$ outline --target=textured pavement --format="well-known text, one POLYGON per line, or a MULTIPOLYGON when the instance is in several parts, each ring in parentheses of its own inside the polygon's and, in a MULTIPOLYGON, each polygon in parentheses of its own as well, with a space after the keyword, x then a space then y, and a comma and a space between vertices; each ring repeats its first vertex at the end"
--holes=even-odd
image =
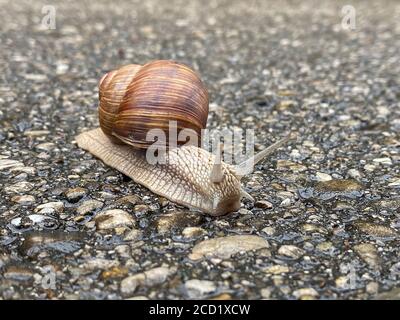
POLYGON ((229 299, 364 299, 400 297, 400 63, 400 4, 396 1, 276 1, 192 1, 103 1, 41 2, 0 0, 0 179, 0 296, 4 299, 37 298, 78 299, 119 299, 123 298, 174 299, 208 298, 229 299), (262 163, 244 182, 245 188, 256 200, 255 204, 243 199, 240 211, 218 218, 188 210, 157 196, 78 148, 74 140, 75 134, 97 127, 97 82, 105 72, 130 63, 143 64, 154 59, 173 59, 187 64, 199 72, 209 91, 211 101, 208 128, 238 127, 256 129, 257 150, 294 131, 299 133, 298 139, 262 163), (355 30, 342 28, 342 7, 349 4, 356 8, 355 30), (43 5, 53 5, 56 10, 56 29, 48 30, 42 25, 43 5))

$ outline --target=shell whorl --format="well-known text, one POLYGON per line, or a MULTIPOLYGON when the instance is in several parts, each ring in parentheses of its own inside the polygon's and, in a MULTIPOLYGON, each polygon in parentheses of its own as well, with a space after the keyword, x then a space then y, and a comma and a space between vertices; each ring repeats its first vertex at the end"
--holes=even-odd
POLYGON ((166 164, 148 164, 143 150, 136 150, 128 145, 119 145, 112 143, 100 129, 95 129, 81 134, 75 137, 79 147, 88 151, 108 165, 127 175, 136 182, 146 187, 155 193, 175 202, 216 216, 237 210, 240 206, 241 192, 240 181, 235 175, 230 166, 222 162, 223 180, 218 183, 213 183, 210 179, 215 157, 206 150, 192 146, 185 146, 168 151, 166 155, 166 164))
MULTIPOLYGON (((184 129, 199 142, 201 137, 201 130, 206 127, 209 105, 208 92, 197 74, 187 66, 173 61, 165 60, 157 60, 148 63, 143 66, 137 65, 128 65, 108 73, 101 80, 99 86, 99 114, 100 126, 105 134, 115 142, 123 142, 138 148, 147 149, 154 141, 147 140, 147 135, 150 130, 155 129, 164 131, 166 141, 157 140, 169 146, 169 138, 171 122, 175 123, 177 134, 184 129)), ((177 141, 177 145, 186 143, 177 141)))

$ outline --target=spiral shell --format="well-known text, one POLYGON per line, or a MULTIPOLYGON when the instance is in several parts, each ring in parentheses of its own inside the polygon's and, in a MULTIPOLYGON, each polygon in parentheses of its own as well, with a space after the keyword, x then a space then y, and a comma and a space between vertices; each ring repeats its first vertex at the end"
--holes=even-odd
MULTIPOLYGON (((145 138, 150 129, 161 129, 165 134, 166 142, 168 146, 171 121, 176 122, 177 135, 183 129, 191 129, 197 136, 200 142, 201 130, 206 127, 209 103, 207 90, 196 73, 185 65, 166 60, 159 60, 148 63, 143 66, 132 64, 107 73, 101 80, 99 86, 99 116, 100 126, 104 133, 115 142, 123 142, 138 148, 148 148, 153 142, 145 138)), ((186 141, 177 141, 178 146, 186 141)))

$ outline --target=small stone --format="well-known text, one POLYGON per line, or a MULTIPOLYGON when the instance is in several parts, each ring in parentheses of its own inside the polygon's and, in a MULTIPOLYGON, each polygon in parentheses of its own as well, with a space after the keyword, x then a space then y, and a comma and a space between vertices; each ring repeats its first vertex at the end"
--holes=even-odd
POLYGON ((131 229, 133 230, 128 231, 124 237, 124 241, 135 241, 139 240, 142 236, 143 232, 141 230, 135 229, 131 229))
POLYGON ((149 210, 149 206, 142 204, 138 205, 135 205, 134 208, 135 213, 142 214, 144 214, 148 212, 149 210))
POLYGON ((192 279, 185 282, 184 287, 186 291, 187 296, 191 299, 200 299, 215 292, 216 288, 215 284, 211 281, 205 280, 192 279))
POLYGON ((237 253, 268 248, 269 246, 268 242, 263 238, 258 236, 252 235, 237 235, 233 236, 228 236, 206 240, 199 243, 193 248, 192 252, 188 257, 193 260, 197 260, 203 258, 217 258, 226 259, 237 253))
POLYGON ((391 158, 387 157, 382 157, 384 158, 377 158, 373 159, 373 162, 382 164, 387 165, 392 165, 392 161, 391 158))
POLYGON ((359 170, 355 169, 349 169, 347 172, 348 176, 354 179, 360 179, 362 176, 359 170))
POLYGON ((261 231, 270 236, 273 236, 274 235, 276 230, 275 229, 274 227, 269 226, 264 228, 261 231))
POLYGON ((346 276, 339 276, 339 277, 335 279, 335 283, 336 287, 340 288, 341 289, 348 289, 349 287, 349 278, 346 276))
POLYGON ((200 237, 208 233, 203 229, 199 227, 186 227, 182 232, 183 237, 188 238, 195 238, 200 237))
POLYGON ((138 196, 134 195, 129 195, 121 198, 116 201, 117 204, 128 204, 133 206, 140 201, 140 198, 138 196))
POLYGON ((57 146, 53 143, 49 142, 47 143, 43 143, 36 145, 35 149, 42 151, 47 151, 47 152, 52 150, 57 146))
POLYGON ((304 300, 313 299, 317 297, 318 297, 318 293, 315 289, 311 288, 302 288, 297 290, 296 289, 293 293, 293 296, 295 296, 297 300, 298 299, 304 300))
POLYGON ((177 269, 174 267, 170 268, 166 267, 157 267, 144 272, 133 275, 126 278, 122 280, 121 285, 121 291, 124 295, 128 295, 134 293, 138 286, 143 286, 150 287, 155 285, 162 284, 171 276, 176 273, 177 269))
POLYGON ((280 170, 289 170, 295 172, 301 172, 307 170, 307 167, 301 164, 296 163, 289 160, 278 160, 277 163, 277 169, 280 170))
POLYGON ((263 288, 260 290, 260 294, 263 299, 270 299, 272 292, 273 291, 269 288, 263 288))
POLYGON ((368 265, 374 269, 379 269, 380 267, 379 262, 379 258, 378 253, 374 245, 370 243, 363 243, 361 244, 355 245, 354 248, 355 251, 368 265))
POLYGON ((317 172, 316 175, 316 180, 319 181, 328 181, 332 180, 332 177, 328 174, 320 172, 317 172))
POLYGON ((367 293, 372 294, 374 295, 378 293, 379 288, 379 284, 376 282, 369 282, 366 287, 366 291, 367 293))
POLYGON ((111 269, 103 271, 101 275, 101 278, 105 280, 119 278, 125 277, 128 273, 130 271, 125 267, 115 266, 111 268, 111 269))
POLYGON ((184 211, 176 211, 174 212, 159 216, 155 223, 158 232, 163 234, 169 232, 174 228, 183 228, 185 227, 199 224, 203 218, 201 215, 184 211))
POLYGON ((101 258, 93 258, 91 259, 86 261, 80 266, 85 270, 92 271, 100 269, 105 270, 113 268, 119 266, 119 262, 116 260, 112 260, 101 258))
POLYGON ((209 297, 210 300, 232 300, 232 296, 228 293, 220 293, 222 294, 217 294, 219 295, 209 297))
POLYGON ((255 204, 256 207, 264 209, 269 209, 273 208, 273 204, 271 202, 264 200, 259 200, 261 201, 257 201, 255 204))
POLYGON ((112 209, 100 213, 95 216, 95 220, 97 229, 102 230, 113 229, 117 227, 123 227, 121 226, 132 227, 135 221, 131 215, 125 211, 120 209, 112 209))
POLYGON ((128 300, 149 300, 149 298, 145 296, 133 296, 135 297, 130 297, 126 299, 128 300))
POLYGON ((394 288, 389 291, 380 293, 375 297, 375 300, 400 300, 400 288, 398 287, 396 288, 394 288))
POLYGON ((51 131, 45 130, 31 130, 29 131, 25 131, 24 134, 25 136, 32 137, 36 137, 45 136, 51 133, 49 132, 51 131))
POLYGON ((380 209, 380 208, 395 209, 400 209, 400 198, 396 198, 392 199, 383 199, 379 201, 376 203, 376 207, 380 209))
POLYGON ((30 195, 24 195, 20 196, 15 196, 11 198, 12 201, 22 205, 29 205, 34 203, 35 201, 35 197, 30 195))
POLYGON ((90 199, 92 200, 87 200, 82 203, 77 209, 77 213, 80 215, 84 215, 102 207, 103 206, 103 202, 96 200, 94 200, 90 199))
POLYGON ((283 100, 278 103, 277 108, 278 110, 282 110, 286 109, 290 107, 293 107, 297 105, 297 102, 293 100, 283 100))
POLYGON ((76 202, 87 194, 87 190, 83 188, 79 187, 75 187, 77 188, 72 188, 67 190, 65 193, 65 195, 70 202, 76 202))
POLYGON ((34 211, 37 212, 44 214, 50 214, 56 212, 60 213, 61 212, 63 211, 64 207, 64 206, 63 202, 59 201, 55 201, 57 202, 50 202, 42 204, 36 207, 34 211))
POLYGON ((32 256, 48 248, 61 252, 68 253, 73 252, 79 249, 81 245, 81 241, 84 237, 84 233, 74 232, 65 232, 57 230, 55 231, 44 231, 27 233, 24 237, 25 239, 21 245, 20 248, 21 253, 24 255, 32 256))
POLYGON ((262 271, 266 273, 275 275, 287 273, 290 271, 289 267, 286 265, 273 265, 263 269, 262 271))
POLYGON ((307 233, 319 233, 323 234, 327 233, 327 230, 324 228, 320 226, 313 224, 303 224, 301 228, 302 230, 303 231, 307 233))
POLYGON ((16 167, 20 167, 24 164, 16 160, 6 159, 0 159, 0 170, 2 170, 11 168, 16 167))
POLYGON ((390 187, 399 187, 400 185, 400 178, 394 180, 387 185, 390 187))
POLYGON ((17 167, 12 167, 10 171, 13 172, 21 173, 25 173, 31 175, 37 174, 36 173, 36 169, 34 167, 26 166, 15 166, 17 167))
POLYGON ((396 231, 386 226, 367 222, 355 222, 354 224, 358 230, 369 235, 376 237, 393 237, 397 235, 396 231))
POLYGON ((296 246, 292 245, 282 245, 278 250, 278 254, 284 256, 294 259, 298 259, 302 257, 305 253, 306 252, 302 249, 296 246))
POLYGON ((332 243, 328 241, 323 242, 319 243, 316 247, 316 249, 320 251, 325 252, 333 251, 334 249, 334 247, 332 243))
MULTIPOLYGON (((48 221, 55 221, 55 219, 51 217, 46 216, 41 214, 32 214, 27 216, 27 218, 34 224, 39 224, 47 220, 48 221)), ((19 226, 20 226, 22 222, 22 218, 20 217, 19 217, 11 220, 11 224, 18 227, 19 226)))
POLYGON ((333 180, 325 181, 317 183, 316 188, 317 191, 328 192, 340 192, 355 191, 359 191, 363 189, 363 185, 362 185, 358 182, 355 180, 349 179, 345 180, 335 179, 333 180))
POLYGON ((286 207, 290 205, 291 203, 291 199, 289 198, 284 199, 280 204, 280 207, 286 207))
POLYGON ((22 193, 27 192, 33 189, 34 185, 31 183, 26 181, 22 181, 6 187, 5 186, 4 191, 7 193, 22 193))

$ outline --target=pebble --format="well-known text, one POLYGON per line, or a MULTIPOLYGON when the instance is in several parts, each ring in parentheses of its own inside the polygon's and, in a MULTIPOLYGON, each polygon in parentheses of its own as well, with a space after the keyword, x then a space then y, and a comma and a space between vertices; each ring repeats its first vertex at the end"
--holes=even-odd
POLYGON ((57 146, 53 143, 49 142, 47 143, 43 143, 36 145, 35 149, 42 151, 50 151, 52 150, 57 146))
POLYGON ((165 283, 168 278, 169 277, 176 273, 177 270, 176 267, 157 267, 128 277, 122 280, 121 285, 121 290, 122 294, 127 295, 133 294, 139 286, 150 287, 156 285, 165 283))
POLYGON ((24 164, 16 160, 6 159, 0 159, 0 170, 2 170, 11 168, 16 167, 20 167, 24 164))
POLYGON ((331 241, 325 241, 320 243, 316 246, 317 251, 318 250, 326 253, 327 252, 331 252, 335 249, 331 241))
POLYGON ((97 270, 104 270, 119 266, 119 262, 117 260, 113 260, 101 258, 93 258, 84 262, 81 266, 84 270, 92 271, 97 270))
POLYGON ((15 196, 11 198, 12 201, 22 205, 29 205, 35 203, 36 200, 34 196, 30 195, 24 195, 20 196, 15 196))
POLYGON ((382 157, 384 158, 377 158, 373 159, 373 162, 386 165, 392 165, 392 161, 391 158, 387 157, 382 157))
POLYGON ((318 191, 327 192, 339 192, 354 191, 358 191, 363 189, 363 185, 356 181, 357 180, 349 179, 345 180, 347 179, 342 180, 338 179, 333 180, 318 182, 315 189, 318 191))
POLYGON ((59 213, 63 211, 64 207, 64 206, 63 202, 59 201, 55 202, 50 202, 42 204, 36 207, 34 211, 37 212, 44 214, 51 214, 56 212, 59 213))
POLYGON ((332 176, 328 174, 320 172, 317 172, 316 175, 316 180, 318 181, 322 181, 320 182, 324 181, 324 182, 332 180, 332 176))
POLYGON ((318 292, 315 289, 311 288, 302 288, 294 291, 293 292, 293 296, 297 297, 295 298, 297 299, 304 300, 313 299, 319 296, 318 292))
POLYGON ((354 250, 370 267, 374 269, 378 269, 380 268, 379 259, 378 253, 374 245, 370 243, 363 243, 354 246, 354 250))
POLYGON ((25 131, 24 134, 25 136, 32 137, 38 137, 45 136, 51 133, 49 132, 51 131, 45 130, 28 130, 30 131, 25 131))
MULTIPOLYGON (((32 215, 28 215, 27 217, 32 223, 37 224, 44 222, 46 220, 51 220, 55 221, 55 219, 44 215, 38 214, 30 214, 32 215)), ((11 220, 11 224, 18 227, 20 226, 22 222, 22 218, 20 217, 18 217, 11 220)))
POLYGON ((290 270, 288 266, 286 265, 273 265, 268 267, 267 267, 262 270, 264 272, 268 274, 272 274, 274 275, 288 273, 290 270))
POLYGON ((373 223, 365 222, 355 222, 354 224, 358 230, 369 235, 376 237, 393 237, 397 235, 396 231, 386 226, 373 223))
POLYGON ((134 195, 129 195, 120 198, 115 202, 118 204, 125 204, 134 205, 140 201, 140 198, 138 196, 134 195))
POLYGON ((373 295, 377 294, 379 289, 379 284, 376 282, 369 282, 366 287, 366 292, 373 295))
POLYGON ((50 248, 57 251, 67 253, 73 252, 79 249, 81 245, 81 241, 84 237, 84 234, 77 232, 65 232, 57 230, 55 231, 48 231, 32 232, 24 234, 24 240, 20 247, 22 254, 30 256, 35 253, 40 252, 47 248, 50 248))
POLYGON ((349 169, 347 172, 348 176, 354 179, 359 179, 363 176, 362 175, 359 170, 355 169, 349 169))
POLYGON ((328 231, 324 228, 320 226, 313 224, 312 224, 306 223, 308 224, 303 224, 301 227, 302 231, 306 232, 307 233, 317 233, 326 234, 327 232, 328 231))
POLYGON ((307 168, 307 167, 301 164, 293 162, 289 160, 278 160, 277 163, 277 169, 280 170, 289 170, 295 172, 302 172, 308 169, 307 168))
POLYGON ((192 260, 198 260, 204 258, 217 258, 226 259, 240 252, 244 252, 266 248, 270 247, 268 243, 264 238, 258 236, 252 235, 235 235, 233 236, 228 236, 206 240, 203 241, 195 245, 189 257, 192 260))
POLYGON ((387 185, 390 187, 399 187, 400 185, 400 178, 398 178, 394 180, 387 185))
POLYGON ((271 202, 264 200, 259 200, 261 201, 257 201, 255 204, 256 207, 264 209, 271 209, 273 208, 273 204, 271 202))
POLYGON ((174 228, 183 228, 187 226, 191 226, 199 224, 203 218, 200 214, 192 213, 185 211, 176 211, 171 213, 170 213, 159 216, 155 223, 158 233, 162 233, 161 234, 169 232, 174 228))
POLYGON ((12 167, 10 171, 13 172, 20 172, 25 173, 31 175, 37 174, 36 173, 36 168, 28 166, 15 166, 17 167, 12 167))
POLYGON ((291 199, 289 198, 284 199, 280 204, 280 207, 288 207, 291 203, 291 199))
POLYGON ((118 266, 114 266, 108 270, 104 270, 101 274, 101 278, 105 280, 119 278, 125 277, 129 272, 129 269, 125 267, 118 266))
POLYGON ((302 249, 296 246, 292 245, 282 245, 278 250, 278 254, 284 256, 294 259, 298 259, 302 257, 305 253, 306 252, 302 249))
POLYGON ((72 202, 76 202, 82 198, 87 194, 87 190, 83 188, 79 187, 74 188, 68 189, 65 193, 66 198, 67 196, 68 201, 72 202))
POLYGON ((131 215, 127 212, 123 210, 119 209, 112 209, 105 211, 101 212, 96 215, 94 221, 95 219, 97 229, 102 230, 112 229, 125 226, 127 227, 131 227, 134 225, 135 221, 131 215))
POLYGON ((32 183, 26 181, 22 181, 6 187, 5 186, 4 191, 7 193, 22 193, 27 192, 32 190, 34 186, 32 183))
POLYGON ((198 238, 208 233, 203 229, 199 227, 186 227, 182 232, 183 237, 188 238, 198 238))
POLYGON ((375 300, 400 300, 400 288, 398 287, 396 287, 386 292, 379 293, 375 298, 375 300))
POLYGON ((204 280, 193 279, 186 281, 184 284, 184 288, 189 299, 201 299, 208 295, 209 295, 216 291, 216 286, 212 281, 204 280))
POLYGON ((134 208, 134 212, 137 214, 142 215, 146 214, 149 210, 150 209, 148 205, 140 204, 139 205, 135 205, 134 208))
POLYGON ((103 207, 103 202, 96 200, 90 199, 92 200, 87 200, 83 202, 82 203, 77 209, 77 213, 80 215, 84 215, 89 213, 97 209, 99 209, 103 207))
POLYGON ((274 227, 268 226, 264 228, 261 231, 268 235, 269 236, 273 236, 275 234, 276 230, 274 227))
POLYGON ((140 239, 142 237, 143 233, 141 230, 137 229, 132 229, 127 232, 124 237, 124 241, 136 241, 140 239))

